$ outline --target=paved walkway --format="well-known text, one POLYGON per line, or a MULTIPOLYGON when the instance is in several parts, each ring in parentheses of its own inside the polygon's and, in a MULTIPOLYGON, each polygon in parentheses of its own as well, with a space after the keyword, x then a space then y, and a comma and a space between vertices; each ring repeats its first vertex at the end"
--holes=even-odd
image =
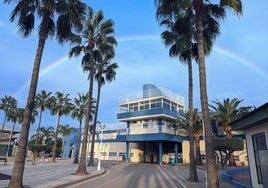
MULTIPOLYGON (((99 171, 97 171, 96 167, 87 167, 88 175, 84 176, 80 176, 72 175, 78 169, 78 164, 72 164, 73 160, 57 160, 57 163, 49 162, 36 162, 35 166, 31 166, 31 162, 27 162, 25 166, 24 176, 23 183, 25 187, 38 188, 63 188, 73 184, 87 180, 90 178, 106 173, 106 169, 102 169, 99 171)), ((185 165, 169 166, 171 165, 163 165, 163 169, 169 174, 175 178, 179 178, 187 187, 194 188, 206 188, 206 172, 204 168, 198 168, 198 174, 199 182, 190 182, 187 180, 189 177, 189 166, 185 165)), ((0 164, 0 187, 3 188, 7 187, 12 173, 13 167, 13 163, 9 163, 6 165, 0 164)), ((219 171, 220 181, 220 187, 225 188, 234 188, 234 186, 222 180, 221 175, 222 171, 219 171)))

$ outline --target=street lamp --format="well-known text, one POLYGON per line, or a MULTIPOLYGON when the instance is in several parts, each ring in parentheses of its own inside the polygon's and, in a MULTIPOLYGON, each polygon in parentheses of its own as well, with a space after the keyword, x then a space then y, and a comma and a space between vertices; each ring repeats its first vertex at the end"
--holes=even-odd
POLYGON ((105 125, 98 121, 97 123, 99 127, 100 130, 101 128, 101 135, 100 140, 101 138, 100 143, 99 151, 98 154, 99 152, 98 159, 98 164, 97 171, 100 171, 101 165, 101 164, 100 150, 103 151, 102 139, 103 137, 103 131, 105 127, 105 125))

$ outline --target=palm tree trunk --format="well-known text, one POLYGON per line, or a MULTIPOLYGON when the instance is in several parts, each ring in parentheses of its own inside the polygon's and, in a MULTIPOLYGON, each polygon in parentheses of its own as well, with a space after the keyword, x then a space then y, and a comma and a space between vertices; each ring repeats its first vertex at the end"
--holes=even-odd
MULTIPOLYGON (((227 124, 225 130, 226 134, 226 138, 227 138, 231 139, 232 138, 231 127, 228 125, 227 124)), ((232 153, 229 158, 229 166, 236 166, 235 159, 234 158, 234 154, 232 153)))
POLYGON ((38 46, 36 54, 33 68, 32 73, 30 87, 29 91, 26 105, 24 113, 23 121, 21 129, 21 132, 16 155, 13 169, 11 178, 8 187, 11 188, 22 188, 23 186, 23 176, 25 163, 25 159, 27 147, 31 118, 34 106, 34 102, 38 80, 39 71, 43 52, 45 44, 45 38, 46 40, 45 34, 41 34, 39 39, 38 46))
POLYGON ((54 143, 52 157, 52 162, 56 162, 56 154, 57 144, 58 138, 58 134, 60 123, 60 116, 61 116, 59 111, 58 115, 56 128, 55 132, 54 143))
POLYGON ((195 145, 196 155, 196 164, 198 165, 202 165, 202 161, 201 157, 200 146, 199 134, 198 134, 194 136, 195 145))
POLYGON ((78 136, 77 141, 77 147, 75 153, 75 157, 73 163, 74 164, 78 164, 79 153, 80 149, 81 139, 81 133, 82 125, 81 127, 82 123, 82 119, 81 121, 80 119, 79 124, 78 136))
MULTIPOLYGON (((1 138, 3 133, 6 121, 7 117, 6 113, 4 119, 4 120, 1 130, 0 138, 1 138)), ((0 144, 1 143, 1 139, 0 140, 0 144)))
POLYGON ((212 145, 212 128, 209 116, 208 99, 207 95, 206 76, 205 64, 204 53, 203 30, 202 19, 202 12, 203 0, 194 0, 194 6, 196 13, 196 19, 197 39, 198 49, 199 71, 200 91, 200 95, 202 111, 203 116, 205 141, 206 154, 206 158, 207 180, 207 184, 208 188, 219 188, 218 174, 216 166, 216 162, 212 145))
POLYGON ((6 154, 6 157, 8 157, 9 150, 11 143, 12 137, 15 127, 16 122, 14 122, 13 125, 12 131, 11 131, 9 140, 6 154))
POLYGON ((37 129, 37 134, 35 142, 35 145, 37 145, 37 141, 38 143, 40 129, 42 116, 42 108, 40 108, 40 114, 39 112, 40 115, 37 129))
POLYGON ((61 154, 61 159, 63 159, 64 148, 65 138, 63 135, 62 141, 61 154))
POLYGON ((195 157, 194 153, 194 149, 193 130, 193 86, 192 67, 192 63, 190 53, 188 56, 188 69, 189 89, 188 93, 189 113, 189 132, 190 150, 190 168, 189 181, 194 182, 198 182, 198 178, 197 174, 195 157))
POLYGON ((84 175, 88 174, 87 170, 86 169, 86 156, 88 140, 88 131, 90 119, 91 113, 91 105, 93 89, 94 74, 91 71, 90 76, 90 82, 89 87, 88 100, 86 108, 86 112, 85 121, 83 137, 82 144, 81 154, 80 158, 80 162, 78 166, 78 168, 76 172, 77 175, 84 175))
POLYGON ((96 129, 96 125, 98 116, 98 112, 100 97, 101 88, 101 84, 98 82, 97 96, 96 105, 94 118, 93 127, 92 141, 90 154, 93 154, 91 155, 90 156, 90 160, 88 164, 88 166, 94 166, 94 156, 93 158, 94 150, 95 141, 96 129))

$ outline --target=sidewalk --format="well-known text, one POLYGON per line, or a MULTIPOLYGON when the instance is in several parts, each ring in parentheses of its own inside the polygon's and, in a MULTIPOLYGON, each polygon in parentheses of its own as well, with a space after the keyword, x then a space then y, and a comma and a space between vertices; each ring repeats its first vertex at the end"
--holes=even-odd
MULTIPOLYGON (((31 162, 26 162, 24 173, 23 182, 24 187, 39 188, 61 188, 78 183, 97 176, 106 173, 106 170, 102 168, 100 171, 97 171, 97 167, 87 167, 88 175, 83 176, 79 176, 73 175, 78 168, 78 164, 73 164, 73 160, 64 160, 58 159, 55 163, 50 161, 48 162, 42 161, 37 161, 35 166, 31 165, 31 162)), ((14 162, 4 165, 0 164, 0 187, 2 188, 7 187, 10 180, 10 177, 12 173, 14 162)))

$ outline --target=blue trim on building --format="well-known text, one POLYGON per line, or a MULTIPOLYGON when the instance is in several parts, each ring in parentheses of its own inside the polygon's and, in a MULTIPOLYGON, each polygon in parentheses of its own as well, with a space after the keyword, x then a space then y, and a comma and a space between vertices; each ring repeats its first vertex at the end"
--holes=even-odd
POLYGON ((129 135, 117 135, 116 140, 118 142, 131 142, 148 141, 165 141, 178 142, 182 142, 184 138, 183 136, 173 135, 165 133, 149 133, 151 134, 147 134, 129 135))
POLYGON ((157 108, 149 109, 138 111, 129 112, 119 113, 117 114, 117 118, 120 122, 121 119, 136 118, 140 116, 151 116, 156 115, 161 116, 161 114, 172 117, 173 117, 175 120, 177 116, 178 118, 178 113, 174 111, 169 110, 165 108, 161 107, 162 108, 157 108))

